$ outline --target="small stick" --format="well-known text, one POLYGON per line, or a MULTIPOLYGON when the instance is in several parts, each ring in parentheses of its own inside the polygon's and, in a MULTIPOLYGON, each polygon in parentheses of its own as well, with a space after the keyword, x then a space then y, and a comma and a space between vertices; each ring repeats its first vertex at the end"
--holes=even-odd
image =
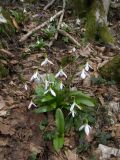
POLYGON ((65 31, 61 29, 58 29, 58 32, 64 36, 68 37, 69 40, 73 43, 79 47, 81 47, 80 43, 76 40, 68 33, 65 31))
POLYGON ((47 10, 55 1, 56 0, 51 0, 44 8, 43 10, 47 10))
POLYGON ((66 3, 65 0, 63 0, 63 5, 62 10, 63 8, 63 13, 61 14, 57 28, 57 30, 55 34, 53 39, 48 45, 50 48, 52 46, 55 40, 57 40, 58 36, 58 30, 60 29, 62 21, 64 16, 66 3))
POLYGON ((31 30, 20 39, 19 42, 24 42, 29 36, 30 38, 30 34, 31 35, 37 31, 45 26, 49 23, 51 22, 51 18, 54 20, 56 18, 60 16, 63 12, 63 10, 62 10, 58 12, 52 17, 48 19, 48 20, 41 24, 31 30))
POLYGON ((6 54, 10 57, 12 58, 15 57, 14 54, 9 51, 5 49, 1 48, 0 51, 1 52, 5 53, 6 54))

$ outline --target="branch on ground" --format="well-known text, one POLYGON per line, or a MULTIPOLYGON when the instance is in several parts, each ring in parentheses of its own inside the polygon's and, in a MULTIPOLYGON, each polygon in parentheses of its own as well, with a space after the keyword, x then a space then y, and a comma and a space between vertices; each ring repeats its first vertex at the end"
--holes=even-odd
POLYGON ((61 15, 64 11, 65 10, 60 10, 62 11, 57 12, 54 16, 48 19, 48 20, 41 24, 31 30, 20 39, 19 42, 23 42, 34 33, 38 31, 40 29, 44 27, 49 23, 51 22, 51 18, 53 20, 61 15))
POLYGON ((72 43, 74 43, 77 47, 81 47, 80 43, 76 40, 68 33, 65 31, 61 29, 59 29, 58 32, 69 39, 72 43))

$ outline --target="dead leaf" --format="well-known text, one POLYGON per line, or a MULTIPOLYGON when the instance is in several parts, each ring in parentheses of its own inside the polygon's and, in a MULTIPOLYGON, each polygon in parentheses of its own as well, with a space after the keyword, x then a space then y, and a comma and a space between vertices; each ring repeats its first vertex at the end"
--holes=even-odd
POLYGON ((65 153, 68 160, 77 160, 78 159, 78 155, 76 153, 76 149, 72 150, 66 150, 65 153))
POLYGON ((1 123, 0 124, 0 130, 1 134, 6 135, 13 135, 15 133, 15 129, 14 129, 9 125, 1 123))
POLYGON ((30 151, 34 153, 38 153, 36 154, 40 153, 43 153, 44 149, 41 147, 33 143, 30 143, 30 151))
POLYGON ((0 96, 0 108, 1 110, 4 106, 5 108, 5 101, 4 101, 2 96, 0 96))
POLYGON ((0 117, 3 117, 8 115, 8 112, 4 110, 2 111, 0 111, 0 117))
POLYGON ((17 22, 14 17, 11 17, 14 27, 17 29, 18 32, 20 29, 20 28, 17 22))
POLYGON ((4 138, 0 138, 0 146, 2 146, 2 147, 7 145, 8 141, 8 139, 4 138))
POLYGON ((120 149, 110 147, 100 144, 99 143, 98 150, 99 151, 101 152, 100 159, 101 160, 106 160, 110 159, 111 155, 115 156, 116 157, 120 157, 120 149))

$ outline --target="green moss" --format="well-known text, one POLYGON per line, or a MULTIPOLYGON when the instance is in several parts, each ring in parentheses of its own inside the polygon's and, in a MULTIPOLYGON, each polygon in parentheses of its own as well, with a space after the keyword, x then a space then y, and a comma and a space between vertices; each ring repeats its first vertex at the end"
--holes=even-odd
POLYGON ((2 65, 0 65, 0 78, 2 78, 8 75, 9 72, 7 68, 2 65))
POLYGON ((104 24, 103 26, 99 26, 98 29, 98 33, 99 37, 103 42, 108 43, 113 43, 114 41, 114 40, 107 26, 104 24))
POLYGON ((91 3, 87 3, 90 1, 84 0, 85 1, 81 0, 74 0, 73 2, 77 13, 87 13, 84 15, 82 15, 86 17, 86 21, 85 26, 86 30, 85 37, 87 40, 99 40, 106 43, 113 43, 114 41, 112 36, 104 20, 105 14, 104 8, 101 0, 98 1, 96 0, 91 1, 91 3), (96 11, 97 11, 99 10, 101 22, 97 22, 96 17, 96 11))
POLYGON ((104 66, 100 69, 100 73, 102 77, 108 80, 115 80, 115 81, 120 83, 120 55, 118 55, 116 56, 104 66))

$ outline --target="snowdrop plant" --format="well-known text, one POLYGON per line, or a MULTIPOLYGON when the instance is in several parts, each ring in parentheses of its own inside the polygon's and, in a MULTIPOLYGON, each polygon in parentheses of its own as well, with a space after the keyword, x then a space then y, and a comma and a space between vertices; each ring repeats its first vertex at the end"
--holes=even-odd
MULTIPOLYGON (((35 95, 34 102, 32 100, 28 108, 30 109, 33 106, 35 106, 35 113, 39 114, 42 113, 48 112, 55 111, 55 117, 56 127, 53 140, 53 145, 56 151, 60 150, 63 147, 64 143, 64 136, 65 132, 74 127, 77 132, 79 132, 83 129, 85 130, 85 134, 89 136, 91 128, 88 124, 84 124, 84 121, 86 118, 88 123, 92 124, 94 117, 94 112, 95 100, 87 95, 81 92, 82 91, 72 90, 67 87, 64 80, 68 79, 68 76, 64 70, 64 68, 60 68, 58 72, 56 74, 50 73, 46 73, 44 80, 36 85, 35 95)), ((41 67, 45 67, 48 65, 54 65, 52 61, 50 61, 47 56, 41 63, 41 67)), ((33 75, 30 80, 33 81, 34 79, 38 79, 40 74, 37 70, 33 75)), ((84 68, 84 73, 82 70, 82 78, 85 78, 87 72, 86 72, 84 68)))

